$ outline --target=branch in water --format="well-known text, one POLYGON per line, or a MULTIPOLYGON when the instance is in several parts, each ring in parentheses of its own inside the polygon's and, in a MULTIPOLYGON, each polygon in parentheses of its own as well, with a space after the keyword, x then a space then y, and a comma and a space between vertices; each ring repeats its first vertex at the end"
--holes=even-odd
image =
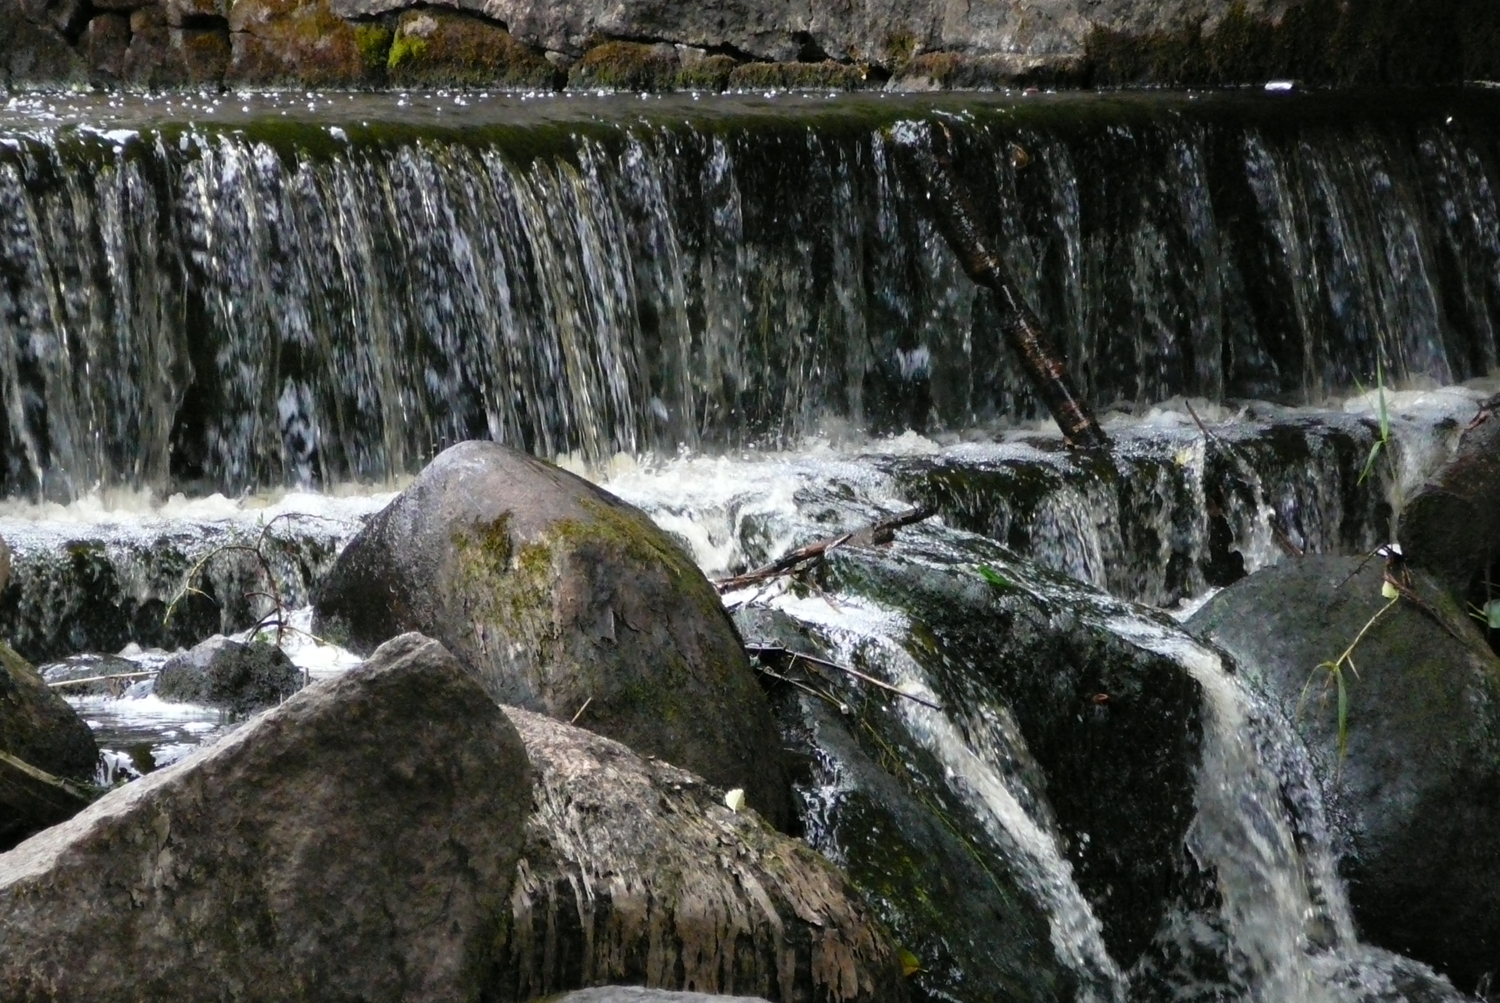
POLYGON ((925 204, 943 236, 973 281, 995 292, 1002 312, 1002 331, 1008 344, 1019 358, 1031 382, 1059 426, 1068 445, 1083 448, 1107 448, 1110 441, 1067 372, 1063 355, 1018 291, 1001 256, 990 247, 980 227, 973 199, 952 167, 951 136, 945 126, 910 122, 897 125, 892 134, 901 164, 916 187, 926 195, 925 204))
POLYGON ((894 539, 894 530, 929 518, 935 510, 920 507, 877 522, 856 531, 824 539, 789 552, 776 560, 744 574, 713 580, 713 586, 722 594, 792 573, 808 562, 821 559, 827 552, 844 545, 865 546, 883 545, 894 539))

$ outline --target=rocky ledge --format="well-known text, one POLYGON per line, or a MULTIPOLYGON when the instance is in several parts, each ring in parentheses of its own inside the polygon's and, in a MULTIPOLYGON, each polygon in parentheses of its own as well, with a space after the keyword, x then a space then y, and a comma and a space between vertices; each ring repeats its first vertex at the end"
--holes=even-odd
POLYGON ((1500 8, 1489 0, 998 0, 960 5, 932 0, 870 0, 864 3, 715 0, 705 3, 580 0, 452 0, 438 7, 410 0, 0 0, 0 27, 10 41, 0 57, 0 80, 10 87, 288 87, 367 88, 446 86, 528 89, 705 90, 786 88, 914 90, 984 88, 1025 84, 1258 84, 1274 76, 1316 84, 1433 84, 1500 76, 1500 8))

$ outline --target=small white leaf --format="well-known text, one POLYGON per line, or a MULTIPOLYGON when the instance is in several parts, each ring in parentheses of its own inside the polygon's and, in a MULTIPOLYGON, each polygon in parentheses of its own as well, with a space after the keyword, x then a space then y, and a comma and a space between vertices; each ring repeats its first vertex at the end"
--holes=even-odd
POLYGON ((728 790, 724 797, 724 804, 733 812, 738 812, 745 802, 745 797, 744 790, 739 788, 728 790))
POLYGON ((1487 616, 1488 625, 1491 629, 1500 630, 1500 600, 1492 600, 1486 604, 1485 609, 1487 616))

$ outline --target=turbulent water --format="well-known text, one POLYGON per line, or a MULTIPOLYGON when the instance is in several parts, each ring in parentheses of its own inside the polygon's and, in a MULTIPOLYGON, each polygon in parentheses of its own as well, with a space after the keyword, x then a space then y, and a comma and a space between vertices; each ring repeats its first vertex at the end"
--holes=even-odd
POLYGON ((366 97, 12 100, 0 120, 0 491, 65 500, 103 485, 208 491, 381 479, 414 469, 446 443, 486 435, 550 457, 793 444, 807 432, 949 432, 1038 414, 998 338, 989 303, 962 276, 894 165, 883 128, 905 117, 941 117, 957 135, 960 169, 978 191, 1028 297, 1063 340, 1085 389, 1099 406, 1187 395, 1305 401, 1376 379, 1454 383, 1495 367, 1500 293, 1500 210, 1494 193, 1500 96, 1462 91, 1442 97, 1124 96, 667 98, 366 97))
MULTIPOLYGON (((268 582, 292 608, 389 489, 446 444, 479 435, 586 469, 681 539, 710 574, 744 569, 802 544, 917 504, 937 512, 900 555, 921 573, 973 584, 976 560, 993 560, 1042 606, 1193 683, 1202 746, 1191 784, 1192 819, 1175 854, 1216 881, 1207 900, 1175 902, 1141 944, 1092 881, 1088 834, 1062 824, 1005 695, 972 666, 922 656, 911 611, 851 587, 827 596, 774 589, 730 598, 779 610, 893 686, 948 708, 896 701, 889 725, 938 766, 945 794, 971 814, 1011 880, 1045 917, 1052 952, 1082 1001, 1394 1002, 1414 983, 1432 1000, 1458 998, 1418 965, 1358 944, 1310 777, 1291 730, 1242 688, 1220 658, 1135 601, 1175 608, 1291 553, 1368 550, 1387 539, 1402 497, 1443 459, 1493 382, 1500 351, 1500 95, 1460 93, 1379 99, 1280 95, 637 98, 341 95, 16 99, 0 112, 0 497, 0 534, 16 547, 16 575, 0 598, 0 632, 37 661, 123 647, 143 665, 213 630, 243 630, 274 612, 268 582), (1023 291, 1063 344, 1117 445, 1108 457, 1065 453, 999 341, 992 304, 965 279, 892 160, 884 129, 906 118, 942 118, 1023 291)), ((107 735, 119 770, 179 756, 218 720, 150 703, 84 697, 78 705, 107 735)), ((337 672, 340 655, 302 645, 303 664, 337 672)), ((836 777, 811 798, 834 810, 836 777)))

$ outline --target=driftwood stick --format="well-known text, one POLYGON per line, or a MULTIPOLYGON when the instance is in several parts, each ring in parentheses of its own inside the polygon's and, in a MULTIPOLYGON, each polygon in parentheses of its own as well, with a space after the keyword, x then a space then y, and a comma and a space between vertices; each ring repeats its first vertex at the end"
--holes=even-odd
POLYGON ((859 546, 883 545, 892 541, 896 529, 922 521, 934 514, 935 509, 919 508, 910 510, 855 531, 824 539, 796 549, 767 564, 743 574, 714 580, 713 584, 719 593, 729 592, 791 573, 805 563, 822 558, 827 552, 848 544, 859 546))
POLYGON ((972 280, 994 292, 1002 311, 1002 332, 1070 446, 1082 448, 1107 448, 1110 441, 1068 374, 1062 353, 1020 294, 1001 256, 991 247, 981 228, 973 200, 952 167, 951 136, 941 122, 930 127, 919 123, 902 123, 892 132, 901 163, 918 189, 926 196, 925 204, 938 228, 972 280))
POLYGON ((754 643, 745 643, 745 649, 749 654, 787 657, 794 665, 797 660, 834 669, 889 692, 935 710, 943 710, 940 705, 923 697, 905 691, 853 668, 832 661, 793 650, 778 644, 754 643))
POLYGON ((98 682, 117 680, 138 680, 151 677, 157 674, 154 670, 101 675, 64 680, 48 683, 49 688, 62 688, 98 682))

